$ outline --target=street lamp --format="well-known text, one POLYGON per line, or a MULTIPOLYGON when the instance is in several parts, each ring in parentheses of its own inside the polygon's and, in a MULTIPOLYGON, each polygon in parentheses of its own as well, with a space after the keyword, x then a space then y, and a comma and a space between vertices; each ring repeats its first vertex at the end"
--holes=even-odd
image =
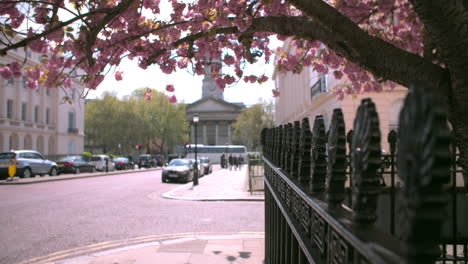
POLYGON ((195 128, 195 146, 194 150, 195 158, 195 173, 193 181, 193 186, 199 185, 198 184, 198 169, 197 152, 197 124, 199 120, 199 116, 198 113, 194 113, 193 116, 193 120, 195 128))

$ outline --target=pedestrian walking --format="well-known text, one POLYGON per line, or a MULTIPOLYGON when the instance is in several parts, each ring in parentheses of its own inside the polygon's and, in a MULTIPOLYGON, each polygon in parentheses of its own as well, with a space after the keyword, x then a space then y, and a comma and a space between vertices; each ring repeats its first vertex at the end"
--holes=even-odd
POLYGON ((221 156, 221 168, 223 168, 223 169, 227 167, 226 164, 226 158, 224 152, 221 156))
POLYGON ((233 158, 231 154, 230 154, 228 158, 229 168, 229 170, 232 170, 233 162, 233 158))
POLYGON ((233 164, 234 170, 237 170, 238 168, 238 160, 236 155, 234 155, 233 158, 233 164))

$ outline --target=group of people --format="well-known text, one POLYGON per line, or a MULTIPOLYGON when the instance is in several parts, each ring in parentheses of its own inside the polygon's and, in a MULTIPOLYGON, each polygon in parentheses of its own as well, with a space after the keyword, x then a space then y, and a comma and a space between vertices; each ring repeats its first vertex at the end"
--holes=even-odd
POLYGON ((232 170, 234 168, 235 170, 240 169, 242 168, 244 161, 244 157, 241 155, 238 156, 230 154, 229 155, 227 159, 226 158, 225 154, 222 154, 221 157, 221 167, 224 168, 229 168, 229 170, 232 170))

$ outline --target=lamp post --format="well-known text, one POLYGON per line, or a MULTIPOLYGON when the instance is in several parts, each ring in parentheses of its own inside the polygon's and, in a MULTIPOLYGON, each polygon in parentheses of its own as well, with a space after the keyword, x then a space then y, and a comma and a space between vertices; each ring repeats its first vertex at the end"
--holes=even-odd
POLYGON ((195 158, 195 173, 193 181, 193 186, 199 185, 198 184, 198 174, 199 176, 198 169, 197 152, 197 124, 199 120, 199 116, 198 113, 194 113, 193 116, 193 120, 195 128, 195 146, 194 150, 195 158))

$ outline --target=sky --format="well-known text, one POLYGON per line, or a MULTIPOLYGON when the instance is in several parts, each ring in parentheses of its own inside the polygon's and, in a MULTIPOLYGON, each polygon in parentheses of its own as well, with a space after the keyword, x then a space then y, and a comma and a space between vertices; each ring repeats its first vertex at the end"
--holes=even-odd
MULTIPOLYGON (((192 103, 202 98, 202 82, 203 76, 193 75, 185 70, 180 69, 175 73, 168 75, 161 72, 157 66, 152 66, 144 70, 137 66, 136 60, 132 61, 124 59, 118 68, 109 72, 103 81, 96 90, 91 90, 86 98, 100 98, 104 92, 115 92, 120 99, 126 95, 130 95, 135 89, 144 88, 151 88, 165 93, 169 95, 175 94, 179 102, 192 103), (123 80, 117 81, 114 76, 115 71, 123 71, 123 80), (173 84, 175 88, 175 92, 171 93, 164 91, 167 84, 173 84)), ((272 89, 274 89, 274 83, 271 79, 274 68, 272 62, 266 65, 263 61, 254 65, 247 65, 244 71, 245 75, 255 74, 259 75, 264 74, 271 78, 263 84, 253 83, 246 83, 242 80, 229 87, 226 87, 224 91, 224 100, 233 103, 241 102, 247 105, 258 103, 260 98, 264 101, 269 101, 273 99, 272 89)))

